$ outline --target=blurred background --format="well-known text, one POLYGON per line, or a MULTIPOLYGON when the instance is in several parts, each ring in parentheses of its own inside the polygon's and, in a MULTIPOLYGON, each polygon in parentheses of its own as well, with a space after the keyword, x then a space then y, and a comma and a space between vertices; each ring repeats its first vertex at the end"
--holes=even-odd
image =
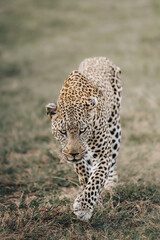
MULTIPOLYGON (((160 195, 159 187, 160 179, 159 175, 160 159, 160 27, 160 0, 136 0, 132 1, 124 0, 115 1, 109 0, 83 0, 79 1, 69 0, 13 0, 1 0, 0 5, 0 137, 0 202, 1 218, 0 237, 4 239, 10 236, 14 239, 52 239, 53 235, 56 239, 83 239, 78 237, 74 238, 74 234, 84 234, 84 239, 102 239, 105 235, 109 240, 112 232, 113 239, 125 239, 125 235, 132 239, 155 239, 159 238, 158 216, 154 214, 152 210, 158 211, 156 207, 159 203, 160 195), (65 79, 70 72, 77 69, 80 62, 86 57, 106 56, 122 69, 123 97, 121 113, 122 131, 122 140, 117 169, 122 190, 117 190, 118 197, 125 192, 130 192, 130 196, 136 196, 130 201, 141 207, 141 214, 132 207, 130 228, 123 229, 123 215, 129 210, 122 212, 115 207, 114 220, 121 216, 121 224, 117 223, 113 232, 107 212, 102 213, 88 226, 89 232, 85 232, 83 224, 79 229, 75 219, 69 207, 73 201, 73 195, 78 190, 77 185, 78 181, 72 166, 65 163, 60 164, 59 145, 53 138, 50 129, 50 121, 46 118, 45 105, 49 102, 56 102, 61 87, 65 79), (40 213, 44 206, 52 209, 49 218, 40 213), (101 228, 96 230, 97 222, 105 218, 108 222, 107 226, 101 222, 101 228), (64 212, 56 216, 58 206, 66 206, 64 212), (137 216, 139 222, 133 227, 133 216, 137 216), (149 204, 151 213, 147 212, 145 200, 149 204), (62 226, 66 235, 58 233, 62 226), (142 214, 147 219, 142 221, 141 227, 142 214), (53 215, 53 208, 56 209, 53 215), (66 223, 70 223, 70 228, 66 223), (40 225, 36 222, 41 221, 40 225), (53 234, 53 225, 55 230, 53 234)), ((123 202, 125 207, 129 197, 126 194, 123 202)))

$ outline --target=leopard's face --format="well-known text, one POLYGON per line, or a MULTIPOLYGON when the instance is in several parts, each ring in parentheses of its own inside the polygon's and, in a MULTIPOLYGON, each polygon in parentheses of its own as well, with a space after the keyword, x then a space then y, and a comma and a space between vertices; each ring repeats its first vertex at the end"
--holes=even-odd
POLYGON ((84 105, 81 103, 73 106, 73 104, 68 104, 64 106, 59 104, 58 107, 54 104, 48 104, 46 108, 47 108, 47 112, 51 119, 52 132, 56 139, 61 143, 62 147, 62 152, 67 160, 73 162, 77 162, 81 160, 86 155, 88 151, 88 147, 87 141, 92 137, 93 121, 96 109, 93 107, 97 105, 97 100, 94 98, 90 98, 88 102, 86 108, 86 101, 84 105))
POLYGON ((87 152, 88 151, 86 142, 87 143, 89 139, 92 135, 92 126, 93 122, 92 115, 89 115, 82 118, 79 118, 79 114, 78 113, 78 117, 74 116, 74 119, 70 119, 66 120, 61 116, 57 116, 57 117, 52 119, 52 132, 57 140, 61 143, 62 147, 62 152, 68 161, 77 162, 81 160, 87 152))

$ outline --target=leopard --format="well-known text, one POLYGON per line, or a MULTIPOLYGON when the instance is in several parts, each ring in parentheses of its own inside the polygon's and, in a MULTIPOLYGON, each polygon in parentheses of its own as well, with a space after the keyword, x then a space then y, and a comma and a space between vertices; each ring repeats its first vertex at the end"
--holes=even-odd
POLYGON ((101 193, 104 188, 109 189, 117 178, 117 174, 115 168, 120 145, 121 137, 120 111, 122 94, 121 69, 106 57, 90 57, 92 58, 87 58, 81 62, 78 69, 71 72, 65 80, 59 95, 57 103, 50 103, 46 105, 46 111, 51 121, 51 130, 53 135, 61 144, 63 157, 68 162, 72 163, 78 176, 81 188, 80 192, 74 201, 73 207, 73 211, 77 218, 86 222, 92 217, 95 206, 101 199, 101 193))

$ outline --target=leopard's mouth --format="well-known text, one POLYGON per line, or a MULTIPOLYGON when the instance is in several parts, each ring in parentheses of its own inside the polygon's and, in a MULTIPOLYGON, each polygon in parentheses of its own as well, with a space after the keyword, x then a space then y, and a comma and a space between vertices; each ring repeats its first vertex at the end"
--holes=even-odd
POLYGON ((79 162, 84 158, 84 154, 79 158, 78 159, 74 157, 74 158, 71 159, 67 157, 67 161, 77 163, 75 162, 79 162))
POLYGON ((75 163, 79 162, 84 158, 79 158, 81 159, 75 159, 71 160, 67 159, 67 161, 75 163))

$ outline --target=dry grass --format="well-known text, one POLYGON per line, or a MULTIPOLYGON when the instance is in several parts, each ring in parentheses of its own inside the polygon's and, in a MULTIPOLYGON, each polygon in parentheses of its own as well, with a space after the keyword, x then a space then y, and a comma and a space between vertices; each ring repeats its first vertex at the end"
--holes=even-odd
POLYGON ((1 84, 0 91, 1 96, 0 107, 0 159, 1 163, 0 174, 0 239, 62 239, 82 239, 137 240, 141 239, 150 240, 160 239, 160 179, 159 175, 160 163, 160 130, 159 125, 160 113, 159 109, 160 103, 160 72, 159 68, 160 44, 159 26, 160 4, 158 0, 113 1, 109 0, 91 1, 55 0, 37 1, 5 0, 0 3, 1 18, 0 23, 0 52, 1 56, 0 73, 1 84), (61 161, 60 147, 52 138, 44 107, 47 102, 56 101, 61 85, 69 72, 76 69, 81 60, 90 56, 106 56, 114 61, 122 69, 123 85, 123 98, 121 114, 123 135, 117 169, 119 177, 119 183, 112 195, 106 192, 102 193, 104 201, 103 207, 98 205, 90 222, 86 224, 77 220, 72 211, 72 203, 79 189, 77 185, 77 178, 72 166, 61 161))

